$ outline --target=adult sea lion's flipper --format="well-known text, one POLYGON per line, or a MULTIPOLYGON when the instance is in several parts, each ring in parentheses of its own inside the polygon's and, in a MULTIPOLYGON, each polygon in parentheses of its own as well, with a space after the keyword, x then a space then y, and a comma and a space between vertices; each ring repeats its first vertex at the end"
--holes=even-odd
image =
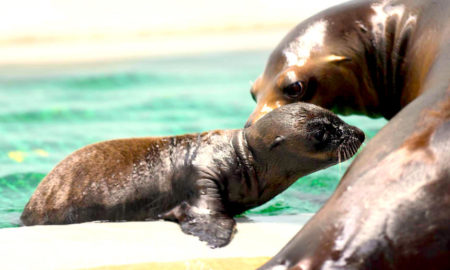
POLYGON ((197 183, 200 193, 199 197, 191 203, 185 201, 168 212, 162 215, 161 218, 168 220, 173 220, 178 221, 183 232, 196 236, 202 241, 207 242, 209 246, 213 248, 222 247, 226 245, 230 242, 234 232, 236 223, 234 219, 224 211, 224 207, 221 198, 217 185, 213 180, 207 179, 199 179, 197 183))

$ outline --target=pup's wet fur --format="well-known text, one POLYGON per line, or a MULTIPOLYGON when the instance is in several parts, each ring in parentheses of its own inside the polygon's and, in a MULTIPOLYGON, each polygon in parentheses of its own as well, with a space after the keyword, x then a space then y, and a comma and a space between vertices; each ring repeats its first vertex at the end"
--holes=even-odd
POLYGON ((112 140, 89 145, 71 154, 57 165, 42 181, 26 206, 21 218, 24 225, 51 224, 65 224, 99 220, 117 221, 132 220, 166 219, 178 222, 185 233, 197 236, 212 247, 222 247, 230 242, 235 226, 233 216, 253 207, 263 204, 287 188, 300 177, 335 164, 354 155, 364 139, 363 132, 345 123, 332 113, 315 105, 296 103, 275 110, 250 127, 242 130, 223 130, 169 137, 154 137, 112 140))

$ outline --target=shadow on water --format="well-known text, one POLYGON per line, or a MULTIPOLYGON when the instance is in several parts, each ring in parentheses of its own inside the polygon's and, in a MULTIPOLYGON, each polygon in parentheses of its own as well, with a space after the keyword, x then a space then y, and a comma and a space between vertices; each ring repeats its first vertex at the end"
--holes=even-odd
POLYGON ((0 177, 0 228, 11 227, 16 227, 20 226, 20 215, 33 192, 41 180, 44 178, 45 174, 39 173, 18 173, 0 177))

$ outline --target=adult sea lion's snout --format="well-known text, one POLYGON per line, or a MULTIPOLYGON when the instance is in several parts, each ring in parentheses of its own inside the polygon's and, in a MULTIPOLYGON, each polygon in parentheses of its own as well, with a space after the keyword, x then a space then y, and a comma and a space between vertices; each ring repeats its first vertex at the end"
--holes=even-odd
POLYGON ((244 127, 246 128, 257 122, 258 120, 268 113, 275 109, 288 103, 283 100, 276 100, 272 102, 258 102, 255 108, 249 117, 244 127))

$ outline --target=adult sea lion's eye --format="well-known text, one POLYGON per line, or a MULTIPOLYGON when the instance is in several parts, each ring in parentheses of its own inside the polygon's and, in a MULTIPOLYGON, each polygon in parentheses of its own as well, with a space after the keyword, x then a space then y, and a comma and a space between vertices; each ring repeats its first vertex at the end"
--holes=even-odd
POLYGON ((284 95, 285 95, 290 98, 292 98, 292 99, 301 97, 304 93, 304 88, 302 82, 298 81, 297 81, 285 87, 283 90, 284 95))

